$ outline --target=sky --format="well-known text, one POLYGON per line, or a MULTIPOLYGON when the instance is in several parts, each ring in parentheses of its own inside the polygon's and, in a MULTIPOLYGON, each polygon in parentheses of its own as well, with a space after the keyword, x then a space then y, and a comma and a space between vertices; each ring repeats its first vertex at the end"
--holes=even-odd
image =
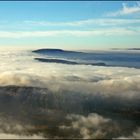
POLYGON ((140 2, 134 1, 76 1, 27 1, 0 1, 0 47, 20 47, 29 48, 34 47, 45 48, 49 48, 74 49, 78 50, 80 49, 84 50, 89 49, 99 49, 122 48, 140 48, 140 2))

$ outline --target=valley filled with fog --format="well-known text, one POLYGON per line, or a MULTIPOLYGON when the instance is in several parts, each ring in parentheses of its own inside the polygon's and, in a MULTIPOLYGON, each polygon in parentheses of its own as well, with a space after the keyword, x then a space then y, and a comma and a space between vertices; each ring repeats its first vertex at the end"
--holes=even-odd
POLYGON ((8 50, 4 49, 0 51, 0 129, 0 137, 3 138, 78 138, 140 138, 140 74, 140 66, 139 62, 140 58, 139 52, 131 51, 125 51, 95 52, 89 52, 91 53, 56 50, 43 50, 39 51, 29 50, 18 50, 14 49, 8 50))

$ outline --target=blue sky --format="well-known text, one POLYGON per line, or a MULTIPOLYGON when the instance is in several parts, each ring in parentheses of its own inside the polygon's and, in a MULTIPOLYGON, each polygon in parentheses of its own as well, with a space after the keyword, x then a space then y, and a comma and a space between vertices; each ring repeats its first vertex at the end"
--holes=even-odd
POLYGON ((97 49, 120 48, 134 48, 140 47, 140 2, 134 1, 131 2, 127 1, 114 1, 110 2, 106 1, 103 2, 99 1, 76 1, 78 2, 70 1, 55 1, 49 2, 51 1, 34 2, 36 1, 26 2, 22 1, 16 2, 13 1, 9 2, 8 1, 4 2, 0 1, 0 47, 11 47, 15 46, 22 47, 43 47, 69 49, 97 49))

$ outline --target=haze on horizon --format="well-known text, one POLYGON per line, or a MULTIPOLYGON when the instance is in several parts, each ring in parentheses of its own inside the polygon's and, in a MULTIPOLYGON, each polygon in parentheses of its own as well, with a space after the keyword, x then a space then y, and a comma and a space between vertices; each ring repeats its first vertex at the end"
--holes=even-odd
POLYGON ((49 48, 74 49, 81 49, 85 50, 87 49, 92 50, 96 49, 123 48, 139 48, 140 40, 139 38, 140 34, 140 2, 134 1, 96 1, 76 1, 78 2, 70 1, 57 2, 51 1, 34 1, 26 2, 22 1, 18 2, 19 1, 6 2, 0 1, 0 8, 0 16, 0 48, 6 47, 35 48, 49 48))

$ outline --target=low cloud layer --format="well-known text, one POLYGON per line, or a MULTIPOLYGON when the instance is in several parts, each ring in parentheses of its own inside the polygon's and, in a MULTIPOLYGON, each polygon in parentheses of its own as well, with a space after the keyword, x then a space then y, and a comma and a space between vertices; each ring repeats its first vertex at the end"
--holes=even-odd
MULTIPOLYGON (((87 117, 80 115, 69 115, 68 114, 67 119, 72 121, 71 125, 69 126, 60 126, 60 129, 65 129, 71 131, 71 130, 75 130, 79 131, 80 134, 83 138, 88 139, 95 138, 93 139, 98 138, 104 138, 107 132, 105 132, 106 127, 109 127, 110 122, 111 124, 111 120, 109 119, 104 118, 101 116, 95 113, 93 113, 89 114, 87 117)), ((109 129, 111 128, 107 128, 109 129)))
POLYGON ((33 60, 39 55, 26 51, 12 51, 8 52, 1 52, 0 85, 0 132, 3 137, 9 137, 17 138, 21 137, 26 138, 38 138, 42 137, 53 138, 107 138, 130 137, 139 137, 139 129, 140 121, 139 123, 140 110, 139 106, 140 96, 139 97, 140 91, 140 73, 139 69, 118 67, 104 67, 79 65, 71 66, 72 65, 43 63, 33 60))
POLYGON ((16 135, 12 134, 0 133, 0 138, 3 139, 45 139, 42 137, 37 135, 29 136, 24 136, 16 135))

